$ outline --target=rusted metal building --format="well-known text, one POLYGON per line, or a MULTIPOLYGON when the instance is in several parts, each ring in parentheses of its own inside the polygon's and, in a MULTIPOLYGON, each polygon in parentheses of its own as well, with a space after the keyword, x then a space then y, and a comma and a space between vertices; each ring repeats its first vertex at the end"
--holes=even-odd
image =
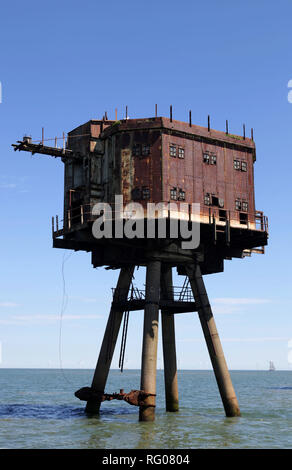
MULTIPOLYGON (((63 229, 55 230, 55 246, 75 248, 74 240, 80 241, 80 231, 93 221, 92 208, 97 202, 106 202, 115 204, 115 195, 119 194, 123 196, 124 206, 131 201, 139 202, 146 207, 148 202, 182 202, 186 204, 199 203, 200 207, 201 239, 205 246, 205 258, 213 258, 212 267, 206 262, 203 267, 203 273, 223 271, 223 260, 250 254, 251 250, 261 252, 267 241, 267 219, 262 212, 256 210, 254 191, 254 164, 256 160, 256 153, 254 141, 244 136, 238 136, 162 117, 143 119, 129 119, 121 121, 90 121, 68 133, 67 150, 71 151, 74 158, 63 158, 65 166, 64 217, 63 229)), ((104 251, 97 248, 93 252, 93 264, 97 266, 107 264, 104 251)), ((120 259, 122 265, 123 260, 118 247, 114 257, 120 259)), ((108 258, 108 265, 112 264, 112 258, 108 258)), ((142 242, 137 242, 137 250, 142 242)))
POLYGON ((77 393, 78 397, 87 401, 87 411, 98 412, 100 404, 105 399, 119 398, 140 405, 140 421, 154 420, 155 408, 158 313, 161 309, 165 378, 166 410, 178 411, 178 401, 174 323, 174 314, 190 311, 198 311, 222 400, 227 416, 236 416, 240 413, 209 302, 202 275, 224 271, 224 260, 249 256, 252 252, 263 253, 268 240, 268 221, 263 212, 256 210, 254 188, 254 167, 256 152, 253 137, 240 136, 218 131, 211 129, 209 120, 206 128, 191 124, 191 115, 188 123, 172 120, 172 110, 169 118, 162 117, 116 120, 91 120, 68 133, 67 142, 61 149, 44 145, 44 140, 35 144, 28 136, 14 145, 15 149, 61 157, 65 165, 63 222, 57 217, 53 221, 53 247, 89 251, 92 255, 93 267, 104 266, 121 270, 92 385, 77 393), (147 203, 162 204, 162 211, 155 213, 154 219, 165 218, 169 229, 172 219, 179 216, 171 208, 172 203, 180 204, 187 225, 200 224, 200 240, 195 249, 182 249, 180 237, 129 238, 125 236, 95 239, 92 228, 100 213, 96 215, 93 209, 97 203, 110 203, 112 210, 110 216, 114 225, 119 203, 124 207, 131 202, 139 202, 143 207, 143 221, 147 220, 147 203), (123 315, 125 320, 122 340, 124 345, 129 311, 144 309, 144 326, 142 359, 141 390, 128 394, 121 393, 111 397, 104 390, 123 315), (146 291, 135 296, 135 290, 131 285, 135 266, 147 266, 146 291), (178 273, 186 276, 186 283, 177 297, 172 281, 172 267, 177 267, 178 273), (193 203, 200 209, 193 213, 193 203), (116 195, 123 199, 117 203, 116 195))
POLYGON ((75 190, 83 203, 94 203, 101 200, 113 203, 115 194, 123 194, 125 204, 132 200, 155 202, 176 200, 200 203, 204 209, 201 215, 209 213, 209 207, 215 208, 219 218, 219 209, 222 217, 226 218, 228 210, 233 225, 255 224, 255 212, 253 166, 256 158, 254 140, 208 129, 165 118, 154 118, 150 119, 134 119, 117 122, 106 122, 106 128, 101 121, 91 121, 68 133, 68 148, 87 157, 81 162, 66 162, 66 209, 70 208, 70 191, 75 190), (84 172, 84 168, 88 168, 88 172, 84 172))

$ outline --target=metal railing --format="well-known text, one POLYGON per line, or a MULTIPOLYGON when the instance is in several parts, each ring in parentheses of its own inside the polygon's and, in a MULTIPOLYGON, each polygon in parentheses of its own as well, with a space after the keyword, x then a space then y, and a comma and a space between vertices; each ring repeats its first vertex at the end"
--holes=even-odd
MULTIPOLYGON (((183 302, 194 302, 194 299, 192 289, 184 284, 183 286, 173 286, 171 289, 167 290, 164 296, 165 300, 171 300, 183 302)), ((145 299, 146 291, 142 289, 139 289, 133 286, 130 289, 127 296, 127 302, 134 300, 137 301, 144 301, 145 299)), ((112 288, 112 292, 113 300, 117 302, 124 300, 126 290, 122 289, 112 288)))
MULTIPOLYGON (((255 230, 268 233, 268 218, 260 211, 251 212, 233 211, 201 205, 198 213, 192 213, 192 205, 184 203, 181 207, 177 202, 179 210, 175 211, 168 206, 169 201, 162 201, 166 207, 159 213, 157 210, 154 215, 155 219, 162 218, 170 219, 173 218, 212 224, 224 226, 228 223, 233 226, 255 230)), ((97 214, 94 214, 94 207, 97 203, 85 204, 68 209, 65 214, 65 219, 59 220, 58 216, 52 218, 52 229, 53 239, 66 233, 80 228, 95 220, 102 215, 105 220, 113 221, 122 219, 127 220, 133 218, 133 213, 127 209, 127 205, 111 204, 105 204, 104 209, 97 214)), ((146 207, 144 207, 144 218, 147 218, 147 214, 146 207)))

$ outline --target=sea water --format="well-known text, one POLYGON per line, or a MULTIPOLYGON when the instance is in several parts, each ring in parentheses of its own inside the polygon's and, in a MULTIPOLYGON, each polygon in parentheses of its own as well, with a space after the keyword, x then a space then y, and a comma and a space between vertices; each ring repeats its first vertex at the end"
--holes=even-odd
MULTIPOLYGON (((213 371, 179 370, 178 375, 180 406, 179 412, 175 413, 165 412, 163 370, 157 370, 157 395, 156 420, 152 423, 138 423, 138 408, 117 400, 102 403, 99 416, 88 416, 84 413, 85 403, 80 401, 74 396, 74 392, 84 386, 90 386, 93 374, 92 370, 22 369, 0 369, 0 447, 11 449, 56 449, 60 448, 79 449, 188 449, 207 448, 220 449, 241 448, 252 449, 292 448, 292 371, 231 371, 231 376, 243 416, 226 419, 213 371)), ((123 387, 126 393, 132 389, 140 389, 140 371, 136 370, 111 370, 106 387, 106 393, 118 392, 123 387)))

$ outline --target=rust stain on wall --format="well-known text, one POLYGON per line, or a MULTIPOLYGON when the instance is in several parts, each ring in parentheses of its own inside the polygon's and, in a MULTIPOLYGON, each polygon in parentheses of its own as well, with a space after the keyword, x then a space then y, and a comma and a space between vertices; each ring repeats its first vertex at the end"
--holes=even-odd
POLYGON ((127 203, 131 201, 131 192, 133 188, 134 172, 134 167, 132 163, 131 153, 131 149, 122 149, 121 152, 121 191, 124 199, 124 203, 127 203))

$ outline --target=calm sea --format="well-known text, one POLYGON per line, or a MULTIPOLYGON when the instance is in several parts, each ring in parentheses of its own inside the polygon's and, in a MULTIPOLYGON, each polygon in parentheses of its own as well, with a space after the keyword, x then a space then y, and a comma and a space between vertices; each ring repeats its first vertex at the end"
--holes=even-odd
MULTIPOLYGON (((242 413, 241 418, 225 418, 216 383, 212 371, 179 371, 180 412, 176 413, 165 413, 164 406, 163 370, 159 370, 156 377, 158 381, 156 419, 155 423, 138 423, 138 408, 121 401, 103 402, 100 416, 88 418, 84 413, 84 403, 75 398, 74 391, 91 383, 93 371, 87 370, 58 370, 0 369, 0 448, 16 449, 33 448, 124 449, 141 449, 252 448, 262 449, 269 448, 292 448, 292 371, 230 371, 242 413)), ((126 369, 121 375, 120 371, 111 370, 106 389, 107 393, 118 392, 120 388, 124 388, 126 392, 140 387, 140 371, 126 369)))

